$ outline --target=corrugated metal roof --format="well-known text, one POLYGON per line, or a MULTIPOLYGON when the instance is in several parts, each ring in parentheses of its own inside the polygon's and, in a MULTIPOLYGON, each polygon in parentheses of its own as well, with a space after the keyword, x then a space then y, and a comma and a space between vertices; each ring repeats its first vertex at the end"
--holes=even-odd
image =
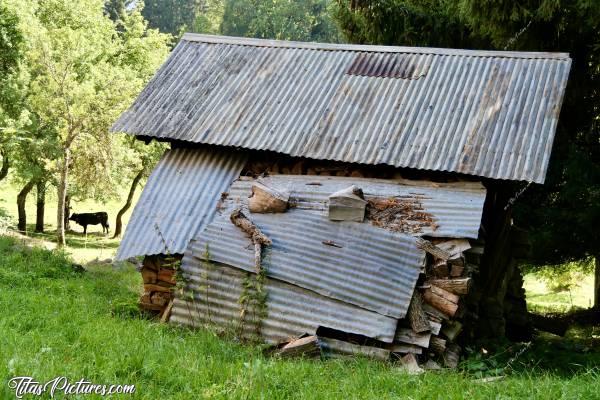
MULTIPOLYGON (((277 343, 306 333, 315 334, 318 327, 322 326, 373 338, 389 343, 393 341, 397 320, 377 313, 362 309, 274 279, 267 278, 264 288, 267 292, 267 314, 262 321, 260 333, 268 343, 277 343)), ((176 300, 170 318, 170 322, 198 327, 208 324, 223 328, 237 329, 240 324, 241 305, 239 300, 247 273, 225 265, 213 264, 209 267, 202 259, 186 253, 183 259, 181 268, 188 281, 187 290, 192 292, 193 301, 185 296, 176 300)), ((255 329, 256 320, 251 317, 256 310, 247 310, 243 325, 240 331, 248 335, 255 329)), ((195 248, 194 252, 201 252, 202 248, 195 248)))
POLYGON ((135 207, 116 256, 117 261, 133 256, 166 253, 183 253, 193 235, 207 225, 212 219, 216 211, 217 203, 222 194, 238 176, 246 161, 246 155, 232 150, 213 148, 198 148, 194 149, 175 149, 167 151, 150 176, 135 207))
MULTIPOLYGON (((433 229, 430 225, 424 224, 419 231, 407 232, 419 236, 469 238, 477 239, 481 221, 486 192, 485 188, 478 182, 435 183, 426 181, 400 180, 389 180, 366 178, 296 175, 273 175, 259 180, 269 186, 289 191, 296 209, 317 210, 327 213, 328 195, 354 184, 362 189, 366 199, 379 198, 396 198, 418 201, 422 207, 422 213, 431 215, 437 227, 433 229)), ((246 206, 254 179, 243 178, 233 183, 229 191, 229 197, 237 199, 246 206)))
POLYGON ((113 130, 148 136, 261 150, 270 150, 295 156, 441 171, 449 171, 493 178, 544 182, 558 117, 571 63, 567 54, 469 51, 465 50, 319 44, 219 37, 185 34, 166 62, 129 110, 125 112, 113 126, 113 130), (410 68, 388 67, 399 54, 410 58, 410 68), (369 63, 370 68, 351 68, 358 60, 369 63))

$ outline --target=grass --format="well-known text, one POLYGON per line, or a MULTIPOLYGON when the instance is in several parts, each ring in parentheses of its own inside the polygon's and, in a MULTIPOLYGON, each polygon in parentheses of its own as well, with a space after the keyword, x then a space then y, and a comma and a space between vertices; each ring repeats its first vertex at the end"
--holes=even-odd
MULTIPOLYGON (((78 262, 83 264, 97 258, 101 260, 114 257, 119 244, 119 239, 111 239, 111 235, 104 236, 100 225, 89 225, 87 237, 83 235, 83 227, 71 222, 71 231, 67 232, 66 239, 67 245, 65 250, 78 262)), ((28 196, 26 205, 27 225, 27 235, 31 236, 43 241, 45 246, 49 248, 54 248, 56 228, 56 218, 57 200, 55 191, 52 187, 47 193, 46 200, 46 208, 44 218, 45 231, 42 235, 34 232, 36 212, 35 207, 35 188, 28 196)), ((109 223, 112 231, 117 213, 124 203, 128 191, 124 189, 122 197, 104 202, 100 202, 90 199, 83 201, 71 201, 72 212, 87 212, 106 211, 109 216, 109 223)), ((0 180, 0 208, 4 208, 12 218, 12 227, 16 229, 18 214, 16 200, 20 188, 9 179, 0 180)), ((133 205, 123 217, 123 232, 141 192, 138 188, 134 197, 133 205)))
POLYGON ((555 276, 550 276, 539 273, 529 273, 524 276, 524 286, 526 290, 528 308, 532 311, 538 313, 565 313, 572 310, 590 308, 593 303, 593 290, 594 278, 592 272, 587 272, 575 266, 571 269, 555 276))
MULTIPOLYGON (((126 306, 134 304, 141 284, 139 274, 128 263, 114 267, 107 264, 90 266, 84 273, 73 267, 69 255, 60 252, 25 247, 15 238, 0 237, 0 306, 4 313, 0 323, 2 335, 0 350, 0 379, 5 382, 13 376, 32 376, 43 382, 60 375, 74 381, 84 378, 98 384, 135 384, 137 393, 114 398, 155 399, 194 399, 198 398, 233 399, 330 399, 347 398, 384 399, 399 398, 422 399, 506 399, 519 398, 542 399, 600 399, 598 388, 600 357, 594 350, 575 348, 562 349, 549 341, 541 341, 516 360, 509 348, 503 357, 475 356, 463 366, 462 372, 431 372, 418 376, 407 375, 394 365, 362 359, 346 360, 283 360, 263 356, 259 347, 248 346, 218 337, 209 331, 192 331, 147 320, 126 306), (477 361, 503 367, 504 380, 484 383, 477 378, 477 361), (577 362, 572 365, 551 362, 568 356, 577 362), (584 358, 573 358, 573 351, 584 358)), ((4 384, 0 389, 0 399, 14 398, 14 393, 4 384)), ((586 346, 574 340, 572 346, 586 346)), ((101 398, 91 395, 84 398, 101 398)))

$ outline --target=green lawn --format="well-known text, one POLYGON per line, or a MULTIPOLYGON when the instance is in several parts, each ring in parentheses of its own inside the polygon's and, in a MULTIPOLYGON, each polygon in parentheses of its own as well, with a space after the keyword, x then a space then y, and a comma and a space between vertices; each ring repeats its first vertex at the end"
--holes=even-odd
MULTIPOLYGON (((83 227, 71 222, 71 231, 66 234, 67 245, 66 250, 78 263, 85 263, 96 258, 101 260, 114 257, 120 241, 111 239, 117 213, 124 203, 127 194, 125 190, 121 198, 115 199, 102 203, 93 200, 71 201, 72 212, 87 212, 106 211, 109 216, 111 234, 104 236, 100 225, 89 225, 87 238, 83 234, 83 227)), ((35 189, 30 193, 27 199, 26 207, 28 234, 44 241, 43 245, 50 248, 54 247, 56 224, 56 217, 57 201, 55 188, 50 188, 47 194, 45 216, 45 234, 39 234, 33 233, 36 215, 35 206, 36 199, 35 194, 35 189)), ((12 218, 12 225, 16 230, 17 220, 17 208, 16 199, 20 188, 8 179, 0 181, 0 208, 4 208, 12 218)), ((134 206, 138 199, 141 192, 139 187, 135 195, 133 205, 123 217, 123 223, 125 228, 134 206)))
MULTIPOLYGON (((396 365, 362 359, 350 360, 281 360, 262 355, 258 347, 246 346, 218 337, 207 331, 193 331, 161 324, 141 318, 134 307, 141 284, 139 274, 128 264, 115 267, 108 264, 89 266, 85 273, 74 270, 67 255, 53 251, 26 248, 14 238, 0 237, 0 307, 3 311, 0 326, 2 337, 0 349, 0 378, 5 382, 13 376, 32 376, 42 382, 62 375, 74 381, 84 378, 100 384, 135 384, 137 389, 135 395, 122 395, 117 398, 156 399, 237 398, 311 398, 340 399, 344 398, 489 399, 531 398, 536 399, 599 399, 600 354, 583 341, 541 341, 512 362, 508 361, 521 346, 516 346, 504 357, 476 357, 462 365, 462 372, 431 372, 418 376, 405 375, 396 365), (478 381, 483 365, 500 369, 505 378, 494 382, 478 381)), ((7 385, 3 385, 0 394, 3 399, 15 398, 7 385)))
MULTIPOLYGON (((77 225, 67 236, 68 245, 64 253, 40 249, 31 245, 52 249, 56 200, 52 193, 48 200, 46 219, 48 235, 16 238, 0 237, 0 306, 4 311, 0 324, 0 378, 5 382, 13 376, 30 375, 42 382, 62 375, 73 381, 83 378, 102 384, 136 384, 136 395, 123 395, 118 398, 155 399, 237 398, 337 398, 486 399, 532 398, 549 399, 600 399, 600 355, 597 344, 600 339, 600 328, 571 328, 567 341, 544 335, 521 355, 514 358, 522 345, 505 346, 499 354, 483 354, 482 348, 472 348, 472 357, 457 371, 429 372, 420 376, 407 376, 395 365, 362 359, 348 360, 280 360, 263 356, 259 348, 220 338, 207 331, 193 331, 161 324, 140 317, 136 307, 141 278, 131 265, 86 264, 89 260, 113 258, 119 241, 102 236, 100 226, 91 227, 86 239, 77 225), (503 380, 482 383, 480 377, 502 374, 503 380), (76 272, 71 265, 73 261, 86 265, 87 272, 76 272)), ((531 307, 562 308, 585 305, 592 292, 586 277, 580 287, 571 288, 571 295, 551 291, 539 276, 530 273, 525 280, 531 307)), ((91 201, 72 204, 75 212, 106 210, 110 214, 111 226, 123 199, 117 199, 106 204, 98 204, 91 201)), ((7 209, 16 223, 16 188, 4 181, 0 183, 0 207, 7 209)), ((28 223, 35 221, 35 198, 32 193, 27 203, 28 223)), ((15 398, 6 384, 0 388, 0 399, 15 398)))

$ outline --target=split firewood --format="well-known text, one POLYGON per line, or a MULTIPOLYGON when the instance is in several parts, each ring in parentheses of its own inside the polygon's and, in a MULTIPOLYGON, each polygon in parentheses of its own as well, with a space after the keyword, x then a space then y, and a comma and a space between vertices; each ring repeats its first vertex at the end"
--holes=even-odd
POLYGON ((162 313, 160 321, 161 323, 165 323, 168 322, 169 319, 171 314, 174 302, 174 301, 172 298, 169 303, 165 309, 162 313))
POLYGON ((364 218, 367 201, 364 198, 362 190, 353 184, 352 186, 334 193, 329 196, 328 216, 330 220, 339 221, 351 221, 362 222, 364 218))
POLYGON ((412 375, 416 374, 420 374, 424 372, 424 370, 419 366, 415 357, 413 354, 409 353, 400 359, 403 369, 408 373, 412 375))
POLYGON ((248 207, 250 212, 255 213, 279 213, 284 212, 288 208, 289 196, 289 192, 275 189, 267 186, 260 182, 255 182, 252 186, 252 194, 248 201, 248 207))
POLYGON ((450 342, 453 342, 460 333, 462 330, 462 324, 458 321, 446 321, 444 323, 441 331, 443 335, 447 337, 450 342))
POLYGON ((429 348, 429 343, 431 336, 431 332, 421 333, 416 333, 410 329, 402 328, 398 328, 395 335, 394 342, 400 342, 404 344, 410 344, 419 346, 425 348, 429 348))
POLYGON ((463 276, 464 272, 464 266, 460 265, 451 265, 450 276, 453 278, 459 277, 463 276))
POLYGON ((422 354, 423 350, 423 348, 416 345, 407 344, 401 343, 393 343, 390 348, 391 348, 391 352, 396 353, 405 354, 409 353, 414 354, 422 354))
POLYGON ((170 298, 171 298, 170 293, 160 292, 154 292, 150 297, 152 305, 153 304, 155 304, 163 306, 169 302, 170 298))
POLYGON ((450 270, 447 262, 443 260, 439 259, 435 259, 433 264, 431 267, 431 272, 433 276, 440 278, 446 278, 450 275, 450 270))
POLYGON ((430 328, 431 332, 433 335, 437 335, 439 334, 442 327, 442 323, 440 322, 429 320, 430 328))
POLYGON ((423 294, 423 298, 425 301, 445 314, 451 317, 455 315, 458 309, 458 305, 459 297, 452 293, 433 285, 431 287, 424 290, 423 294))
POLYGON ((159 270, 157 277, 158 280, 164 282, 175 285, 176 283, 175 278, 174 280, 175 270, 173 269, 169 269, 163 268, 159 270))
POLYGON ((293 165, 291 169, 291 174, 294 175, 302 175, 302 170, 303 172, 305 162, 302 160, 300 160, 293 165))
POLYGON ((428 283, 448 291, 457 295, 464 295, 468 294, 471 284, 471 278, 460 278, 458 279, 434 279, 427 282, 428 283))
POLYGON ((408 311, 408 317, 412 330, 417 333, 428 332, 431 328, 430 323, 423 308, 423 301, 421 295, 418 291, 415 291, 411 300, 408 311))
POLYGON ((261 232, 259 228, 246 217, 239 208, 234 210, 230 216, 231 222, 247 234, 252 240, 254 244, 255 256, 255 269, 258 274, 261 269, 261 259, 262 247, 263 245, 267 246, 272 244, 271 240, 261 232))
POLYGON ((144 284, 144 288, 146 292, 164 292, 168 293, 171 292, 172 288, 173 287, 169 287, 156 284, 144 284))
POLYGON ((455 344, 451 344, 447 346, 447 347, 445 352, 443 356, 444 365, 449 368, 457 368, 460 358, 460 354, 461 350, 459 346, 455 344))
POLYGON ((440 248, 446 251, 450 254, 452 258, 471 248, 470 242, 466 239, 461 239, 441 240, 437 239, 439 240, 435 240, 435 245, 440 248))
POLYGON ((436 246, 429 241, 422 238, 417 238, 417 247, 432 255, 437 259, 441 260, 446 261, 451 257, 450 253, 436 246))
POLYGON ((288 343, 276 353, 282 357, 311 356, 316 356, 320 355, 321 350, 319 341, 317 336, 307 336, 302 338, 296 339, 288 343))
POLYGON ((434 353, 439 355, 443 355, 446 349, 446 340, 443 339, 437 336, 432 336, 430 340, 430 344, 429 349, 434 352, 434 353))
POLYGON ((423 308, 430 318, 440 321, 447 320, 449 319, 448 315, 439 310, 426 302, 423 304, 423 308))
POLYGON ((156 283, 157 279, 157 272, 153 270, 146 267, 143 267, 141 271, 142 278, 144 283, 147 283, 151 284, 156 283))

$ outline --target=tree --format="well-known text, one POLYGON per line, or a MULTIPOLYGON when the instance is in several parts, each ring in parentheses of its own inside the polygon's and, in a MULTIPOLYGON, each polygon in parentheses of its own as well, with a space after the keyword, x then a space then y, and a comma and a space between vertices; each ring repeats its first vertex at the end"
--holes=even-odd
POLYGON ((169 37, 148 29, 138 8, 125 17, 122 30, 104 14, 104 3, 100 0, 83 0, 76 3, 66 0, 45 0, 13 3, 13 9, 24 8, 29 14, 28 23, 22 26, 29 40, 27 59, 31 75, 27 91, 27 108, 41 125, 51 127, 59 154, 48 167, 55 172, 58 187, 57 238, 59 245, 64 245, 65 206, 70 180, 74 176, 77 190, 103 194, 98 185, 111 175, 110 167, 118 150, 111 146, 113 139, 108 133, 109 126, 128 105, 143 86, 148 76, 148 69, 156 68, 166 56, 169 37))
POLYGON ((144 18, 148 21, 151 27, 160 30, 161 32, 176 35, 180 35, 183 31, 188 30, 194 25, 196 19, 208 0, 146 0, 142 13, 144 18))
POLYGON ((226 35, 304 41, 338 42, 340 38, 339 32, 330 15, 329 8, 330 0, 310 0, 300 1, 276 0, 269 2, 257 0, 229 0, 225 2, 221 26, 221 33, 226 35))
POLYGON ((544 185, 534 185, 520 198, 515 210, 516 223, 530 229, 533 245, 532 263, 555 264, 594 257, 596 261, 597 281, 597 305, 600 300, 600 249, 597 227, 600 223, 600 171, 598 122, 600 102, 599 70, 600 66, 600 3, 574 0, 497 0, 412 0, 350 1, 338 0, 336 15, 345 35, 351 40, 366 43, 469 48, 569 52, 574 61, 562 110, 546 182, 544 185))
POLYGON ((23 35, 19 27, 19 19, 17 14, 10 9, 5 4, 0 4, 0 155, 2 162, 0 169, 0 181, 4 179, 8 174, 10 163, 10 147, 12 137, 9 132, 8 127, 14 124, 15 120, 19 118, 20 114, 19 105, 20 104, 21 92, 19 85, 19 80, 21 69, 21 63, 23 56, 23 44, 24 40, 23 35))

